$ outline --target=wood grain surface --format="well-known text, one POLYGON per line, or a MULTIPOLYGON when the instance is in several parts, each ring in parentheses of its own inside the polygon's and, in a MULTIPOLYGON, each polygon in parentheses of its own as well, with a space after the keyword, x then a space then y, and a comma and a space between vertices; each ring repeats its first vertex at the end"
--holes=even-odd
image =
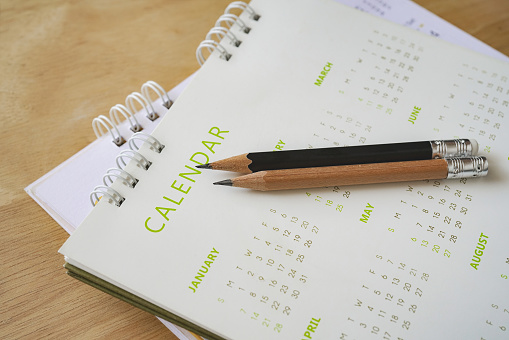
POLYGON ((260 171, 236 177, 228 181, 235 187, 264 191, 313 188, 384 183, 425 180, 446 179, 448 174, 448 162, 444 159, 430 159, 414 161, 358 164, 335 166, 316 167, 260 171))
MULTIPOLYGON (((56 252, 69 235, 24 192, 24 188, 94 140, 91 122, 98 114, 106 114, 111 106, 124 101, 126 95, 139 89, 145 80, 155 80, 169 90, 199 68, 195 58, 196 47, 231 0, 101 0, 79 1, 47 0, 0 0, 0 124, 3 134, 1 138, 0 228, 0 339, 28 338, 72 339, 115 339, 138 338, 177 339, 156 318, 66 276, 62 266, 64 258, 56 252)), ((509 0, 416 0, 419 4, 504 53, 509 55, 509 0)))

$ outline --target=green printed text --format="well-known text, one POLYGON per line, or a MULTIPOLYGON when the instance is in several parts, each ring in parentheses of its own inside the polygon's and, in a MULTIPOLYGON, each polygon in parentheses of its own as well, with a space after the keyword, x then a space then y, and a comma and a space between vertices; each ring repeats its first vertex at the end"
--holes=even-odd
POLYGON ((305 332, 304 333, 302 340, 306 340, 313 339, 313 336, 317 329, 321 320, 321 318, 318 319, 312 318, 307 327, 305 332))
POLYGON ((285 143, 281 140, 279 140, 278 144, 275 146, 274 151, 279 151, 283 150, 283 149, 285 145, 285 143))
POLYGON ((421 110, 422 109, 414 105, 413 111, 412 111, 408 120, 410 122, 413 124, 415 124, 415 122, 421 110))
MULTIPOLYGON (((176 211, 179 206, 183 203, 184 199, 189 193, 192 188, 192 183, 195 183, 195 177, 202 172, 193 166, 185 165, 185 170, 180 173, 177 178, 172 181, 168 182, 169 188, 169 193, 161 198, 163 199, 161 206, 154 207, 157 213, 154 219, 158 221, 149 221, 153 218, 150 216, 145 219, 145 228, 151 232, 161 232, 165 227, 165 222, 170 221, 169 213, 176 211)), ((214 147, 222 143, 217 140, 223 140, 224 136, 221 135, 230 132, 221 130, 217 127, 212 127, 207 134, 214 137, 214 141, 205 140, 200 143, 203 149, 192 154, 188 160, 199 165, 205 164, 209 162, 209 154, 215 154, 214 147)))
POLYGON ((323 68, 316 80, 314 84, 318 86, 321 86, 324 80, 328 73, 331 69, 333 65, 332 63, 328 62, 327 62, 325 66, 323 68))
POLYGON ((477 270, 480 264, 481 260, 481 258, 485 250, 487 243, 488 236, 482 233, 481 232, 479 239, 479 243, 478 241, 475 251, 474 249, 474 254, 470 266, 477 270))
POLYGON ((368 223, 369 218, 374 208, 370 203, 367 203, 366 208, 364 211, 364 213, 360 219, 360 221, 364 223, 368 223))
POLYGON ((209 269, 216 259, 219 253, 215 248, 212 248, 207 257, 204 261, 204 265, 201 266, 193 280, 188 288, 192 290, 193 293, 196 293, 196 291, 207 273, 208 273, 209 269))

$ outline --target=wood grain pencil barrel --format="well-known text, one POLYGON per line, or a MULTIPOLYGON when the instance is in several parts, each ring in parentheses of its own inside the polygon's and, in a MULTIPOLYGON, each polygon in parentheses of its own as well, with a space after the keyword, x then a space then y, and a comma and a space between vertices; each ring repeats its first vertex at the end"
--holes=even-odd
POLYGON ((351 185, 427 180, 433 180, 449 178, 474 177, 481 177, 487 174, 488 165, 485 157, 468 157, 470 158, 438 159, 413 161, 361 164, 326 167, 305 168, 262 171, 214 183, 218 185, 225 185, 263 191, 296 189, 351 185))

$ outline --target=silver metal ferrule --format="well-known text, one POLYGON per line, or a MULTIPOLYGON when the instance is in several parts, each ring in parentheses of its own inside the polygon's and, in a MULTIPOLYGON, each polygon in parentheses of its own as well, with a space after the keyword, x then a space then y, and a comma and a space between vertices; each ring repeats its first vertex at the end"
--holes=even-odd
POLYGON ((488 162, 485 156, 478 156, 476 157, 456 158, 452 158, 446 159, 448 166, 448 173, 447 178, 467 178, 482 177, 487 175, 488 171, 488 162))
POLYGON ((432 158, 439 158, 462 157, 466 157, 473 156, 477 150, 477 144, 474 145, 469 139, 455 139, 453 140, 435 140, 430 142, 432 149, 432 158))

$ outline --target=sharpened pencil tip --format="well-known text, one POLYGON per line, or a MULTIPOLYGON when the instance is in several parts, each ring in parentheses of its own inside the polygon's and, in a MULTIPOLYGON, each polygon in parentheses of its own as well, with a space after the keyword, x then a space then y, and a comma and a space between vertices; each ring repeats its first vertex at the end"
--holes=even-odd
POLYGON ((210 163, 206 163, 208 164, 197 165, 196 168, 208 169, 212 169, 212 167, 210 163))
POLYGON ((228 179, 226 180, 225 180, 213 183, 214 185, 218 185, 233 186, 233 184, 232 180, 228 179))

